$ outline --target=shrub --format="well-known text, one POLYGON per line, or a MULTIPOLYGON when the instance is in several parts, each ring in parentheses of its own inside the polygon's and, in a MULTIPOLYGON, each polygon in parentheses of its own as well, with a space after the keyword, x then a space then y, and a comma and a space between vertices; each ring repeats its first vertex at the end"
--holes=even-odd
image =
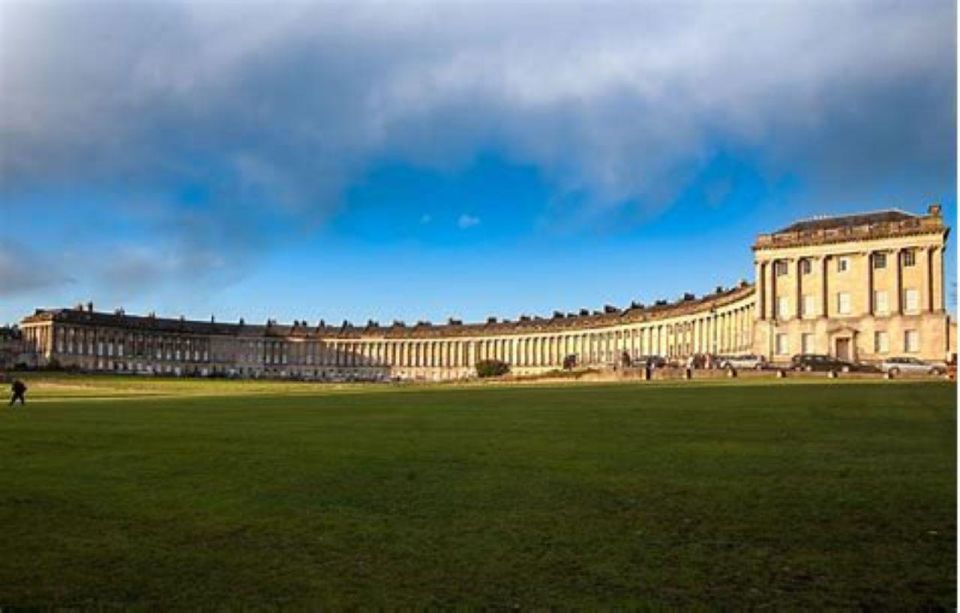
POLYGON ((501 376, 506 374, 511 370, 508 364, 499 360, 484 360, 476 363, 476 369, 478 377, 484 378, 501 376))

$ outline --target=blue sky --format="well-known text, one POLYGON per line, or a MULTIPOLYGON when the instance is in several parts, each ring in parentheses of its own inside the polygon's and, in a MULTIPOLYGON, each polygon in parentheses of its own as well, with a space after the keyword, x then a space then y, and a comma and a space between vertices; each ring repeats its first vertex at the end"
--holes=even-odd
MULTIPOLYGON (((749 245, 755 236, 803 217, 897 207, 917 213, 940 201, 951 226, 956 221, 956 15, 950 2, 654 3, 527 3, 259 4, 90 2, 0 3, 0 322, 12 322, 40 306, 63 306, 92 299, 100 308, 204 318, 350 321, 506 317, 670 299, 753 278, 749 245)), ((952 245, 947 275, 956 278, 952 245)))

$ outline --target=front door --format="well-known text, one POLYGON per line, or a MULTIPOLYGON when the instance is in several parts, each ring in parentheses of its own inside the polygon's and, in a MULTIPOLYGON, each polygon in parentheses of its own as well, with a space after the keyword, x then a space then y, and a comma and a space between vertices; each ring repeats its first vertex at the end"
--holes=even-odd
POLYGON ((841 360, 850 361, 851 357, 851 338, 836 338, 836 357, 841 360))

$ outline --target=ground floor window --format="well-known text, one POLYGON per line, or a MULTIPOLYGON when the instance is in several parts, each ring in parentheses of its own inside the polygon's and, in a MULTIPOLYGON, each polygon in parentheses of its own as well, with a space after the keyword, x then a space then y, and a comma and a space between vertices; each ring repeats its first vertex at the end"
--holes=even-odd
POLYGON ((883 331, 876 331, 874 335, 874 351, 877 353, 887 353, 889 350, 889 341, 887 332, 883 331))
POLYGON ((803 333, 801 336, 801 353, 814 353, 814 335, 811 333, 803 333))
POLYGON ((904 350, 907 352, 919 352, 919 335, 917 330, 906 330, 904 333, 904 350))
POLYGON ((777 355, 785 355, 789 353, 788 335, 784 333, 780 333, 775 335, 775 350, 777 355))

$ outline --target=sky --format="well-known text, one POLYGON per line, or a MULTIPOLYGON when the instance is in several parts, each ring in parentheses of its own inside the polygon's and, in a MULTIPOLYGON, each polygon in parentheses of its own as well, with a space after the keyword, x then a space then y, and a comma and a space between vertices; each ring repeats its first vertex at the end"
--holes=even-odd
MULTIPOLYGON (((949 225, 956 226, 956 9, 952 1, 807 1, 419 2, 203 2, 95 0, 0 0, 0 324, 15 322, 35 309, 93 301, 97 309, 229 320, 415 321, 537 315, 706 293, 754 277, 750 246, 756 236, 801 218, 891 208, 920 213, 941 202, 949 225)), ((948 278, 957 278, 953 244, 947 252, 948 278)), ((955 283, 948 304, 955 311, 955 283)))

